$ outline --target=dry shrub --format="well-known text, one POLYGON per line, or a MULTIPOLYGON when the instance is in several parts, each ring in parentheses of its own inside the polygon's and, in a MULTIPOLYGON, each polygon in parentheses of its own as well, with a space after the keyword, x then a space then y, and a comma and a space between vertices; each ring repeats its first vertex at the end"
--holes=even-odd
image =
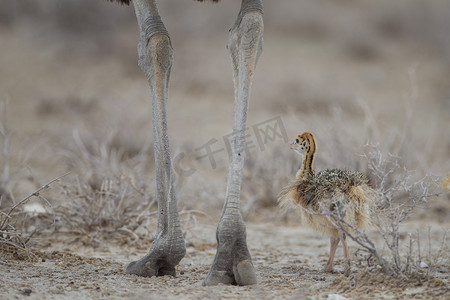
MULTIPOLYGON (((420 269, 420 257, 416 257, 413 253, 414 244, 420 248, 420 239, 413 240, 410 232, 409 245, 402 244, 402 236, 401 225, 413 216, 417 209, 428 209, 428 203, 431 198, 438 196, 438 178, 430 175, 418 178, 416 174, 407 170, 396 157, 384 157, 379 149, 374 146, 368 146, 365 156, 368 162, 368 167, 370 171, 372 184, 376 189, 377 194, 374 198, 375 202, 372 213, 372 222, 376 229, 376 233, 382 238, 383 247, 387 247, 387 251, 382 251, 380 245, 376 246, 372 238, 361 232, 354 234, 349 233, 350 237, 360 245, 364 251, 375 257, 383 270, 392 275, 409 275, 420 269)), ((344 225, 341 221, 337 219, 338 223, 344 225)), ((432 261, 428 261, 428 265, 432 265, 432 261)))
POLYGON ((78 235, 83 242, 91 246, 98 247, 106 238, 119 240, 124 243, 133 243, 140 238, 146 238, 142 235, 147 231, 136 233, 136 230, 141 226, 147 227, 149 221, 148 217, 157 214, 151 209, 155 210, 155 200, 151 195, 146 195, 146 191, 137 189, 128 179, 122 176, 118 176, 112 179, 104 178, 98 188, 81 179, 78 175, 74 182, 66 182, 62 187, 62 196, 66 200, 55 208, 56 213, 62 222, 60 230, 63 232, 67 230, 78 235))
POLYGON ((40 194, 42 191, 48 189, 50 185, 58 181, 68 174, 66 174, 52 180, 36 190, 12 206, 5 209, 0 210, 0 251, 7 253, 12 253, 14 257, 21 259, 27 259, 32 260, 35 256, 32 251, 27 245, 33 235, 37 232, 38 228, 35 228, 31 233, 27 233, 23 228, 27 218, 27 213, 23 211, 23 206, 32 198, 37 198, 49 205, 49 201, 40 194), (18 226, 22 225, 21 228, 18 226))
POLYGON ((77 132, 74 132, 74 143, 62 152, 65 159, 75 176, 71 182, 66 182, 61 186, 63 199, 54 210, 62 222, 60 230, 68 230, 83 237, 87 237, 90 245, 97 246, 106 238, 115 237, 123 242, 132 243, 140 238, 144 238, 150 221, 149 217, 156 214, 156 201, 153 190, 150 186, 154 180, 145 172, 145 168, 153 166, 153 157, 150 145, 142 147, 141 151, 137 151, 134 146, 126 147, 127 143, 121 143, 117 134, 111 134, 100 142, 92 137, 83 140, 77 132))

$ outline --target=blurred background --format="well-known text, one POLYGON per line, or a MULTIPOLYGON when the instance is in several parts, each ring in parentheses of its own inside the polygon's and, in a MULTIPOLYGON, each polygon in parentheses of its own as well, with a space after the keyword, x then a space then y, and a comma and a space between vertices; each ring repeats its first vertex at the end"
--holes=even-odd
MULTIPOLYGON (((450 2, 442 0, 291 0, 275 1, 265 0, 265 17, 264 50, 257 67, 251 98, 249 127, 276 120, 279 132, 263 146, 249 148, 244 176, 243 211, 250 218, 257 209, 275 205, 278 192, 299 166, 299 159, 290 152, 288 144, 297 135, 307 130, 315 133, 318 140, 317 169, 343 167, 368 171, 362 155, 367 144, 375 145, 384 153, 400 157, 405 166, 421 175, 432 173, 443 182, 450 168, 450 2)), ((150 206, 154 188, 150 94, 145 77, 137 65, 138 30, 133 8, 99 0, 0 0, 0 99, 2 103, 2 192, 10 198, 17 199, 68 170, 73 171, 66 180, 80 188, 99 189, 108 177, 118 188, 127 183, 129 198, 136 197, 136 204, 145 196, 150 206)), ((234 22, 240 7, 240 0, 224 0, 217 4, 183 0, 166 0, 159 3, 161 15, 171 36, 175 57, 171 75, 168 110, 172 152, 181 170, 175 173, 181 208, 211 211, 214 217, 219 215, 225 192, 227 166, 226 137, 231 131, 233 89, 230 60, 226 46, 228 30, 234 22), (214 156, 215 164, 202 152, 206 143, 219 152, 214 156)), ((444 215, 449 204, 443 199, 444 215)), ((249 130, 249 139, 255 138, 255 132, 249 130)), ((68 196, 55 196, 55 201, 68 196)))

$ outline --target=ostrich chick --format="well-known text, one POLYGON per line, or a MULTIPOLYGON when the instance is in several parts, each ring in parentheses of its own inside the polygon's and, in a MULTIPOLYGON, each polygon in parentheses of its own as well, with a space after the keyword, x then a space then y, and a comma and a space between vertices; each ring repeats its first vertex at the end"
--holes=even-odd
POLYGON ((372 190, 367 184, 368 180, 363 174, 346 170, 334 169, 321 171, 316 174, 313 169, 313 162, 316 149, 316 142, 313 134, 308 131, 298 136, 290 148, 303 157, 301 168, 297 173, 294 181, 282 189, 278 200, 280 208, 294 208, 299 210, 303 223, 309 225, 314 229, 325 234, 330 237, 330 252, 328 261, 325 267, 325 271, 332 271, 334 257, 338 244, 342 241, 346 263, 344 274, 350 275, 351 263, 343 225, 348 233, 353 229, 363 229, 369 222, 369 205, 371 201, 372 190))

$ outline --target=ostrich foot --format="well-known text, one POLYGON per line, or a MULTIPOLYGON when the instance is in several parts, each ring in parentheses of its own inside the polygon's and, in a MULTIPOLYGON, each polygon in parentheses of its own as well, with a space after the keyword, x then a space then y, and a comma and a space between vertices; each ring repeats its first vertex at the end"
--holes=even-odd
POLYGON ((165 260, 156 259, 152 258, 151 253, 141 259, 136 261, 131 262, 126 269, 126 274, 133 274, 144 277, 161 276, 167 275, 176 276, 175 266, 169 262, 165 260))
POLYGON ((217 235, 218 243, 218 249, 214 261, 208 274, 203 283, 206 286, 216 285, 220 283, 225 284, 242 285, 251 285, 257 283, 255 270, 251 258, 246 242, 245 224, 241 223, 233 230, 225 229, 219 224, 217 235))
MULTIPOLYGON (((257 283, 255 271, 252 263, 251 258, 242 260, 238 262, 234 260, 231 262, 224 257, 224 259, 222 259, 222 263, 217 263, 213 264, 210 271, 205 279, 203 283, 204 286, 208 286, 217 285, 221 283, 223 284, 242 285, 240 286, 248 285, 252 285, 257 283), (221 269, 217 266, 224 264, 225 263, 233 267, 226 267, 221 269)), ((215 261, 221 261, 220 257, 215 261)))
POLYGON ((175 266, 179 263, 186 253, 184 238, 172 240, 159 237, 153 244, 148 254, 142 258, 129 264, 126 269, 126 274, 133 274, 144 277, 161 276, 167 275, 176 276, 175 266), (165 240, 162 243, 161 240, 165 240))

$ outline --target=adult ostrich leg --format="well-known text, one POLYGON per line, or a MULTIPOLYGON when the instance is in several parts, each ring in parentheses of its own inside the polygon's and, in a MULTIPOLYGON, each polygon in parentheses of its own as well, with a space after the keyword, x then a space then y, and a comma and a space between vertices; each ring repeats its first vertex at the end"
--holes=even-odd
MULTIPOLYGON (((234 106, 232 152, 229 169, 226 199, 216 234, 218 245, 217 252, 210 271, 204 281, 204 285, 214 285, 220 283, 246 285, 256 283, 256 276, 246 242, 246 230, 240 211, 240 192, 242 179, 249 94, 255 66, 262 48, 263 21, 261 0, 243 0, 238 17, 229 35, 228 47, 232 58, 235 93, 235 102, 234 106)), ((152 98, 154 141, 157 181, 158 212, 158 224, 157 235, 148 255, 139 260, 131 263, 127 268, 127 272, 143 276, 164 275, 175 275, 175 267, 185 254, 185 245, 180 226, 174 189, 167 130, 166 109, 168 83, 173 56, 169 35, 162 22, 157 9, 155 0, 133 0, 140 30, 139 57, 139 64, 146 75, 149 82, 152 98)))
POLYGON ((219 283, 245 285, 256 284, 256 277, 250 254, 247 247, 246 238, 246 228, 240 212, 240 194, 246 142, 247 119, 250 90, 254 72, 259 55, 262 51, 263 21, 263 9, 261 0, 243 0, 237 20, 230 31, 227 46, 230 51, 233 69, 233 75, 235 94, 233 124, 233 132, 231 144, 231 158, 229 164, 228 178, 225 203, 223 209, 221 218, 217 228, 216 235, 218 245, 216 255, 210 270, 203 284, 208 285, 215 285, 219 283))
POLYGON ((138 45, 139 66, 145 74, 149 83, 152 102, 152 109, 156 179, 158 211, 157 233, 149 253, 138 261, 131 262, 126 268, 126 272, 143 276, 166 275, 175 275, 175 267, 184 256, 186 252, 185 243, 180 225, 177 204, 173 182, 173 177, 168 134, 166 109, 169 78, 173 57, 173 52, 169 35, 160 17, 154 0, 133 0, 134 6, 140 32, 140 41, 138 45))

